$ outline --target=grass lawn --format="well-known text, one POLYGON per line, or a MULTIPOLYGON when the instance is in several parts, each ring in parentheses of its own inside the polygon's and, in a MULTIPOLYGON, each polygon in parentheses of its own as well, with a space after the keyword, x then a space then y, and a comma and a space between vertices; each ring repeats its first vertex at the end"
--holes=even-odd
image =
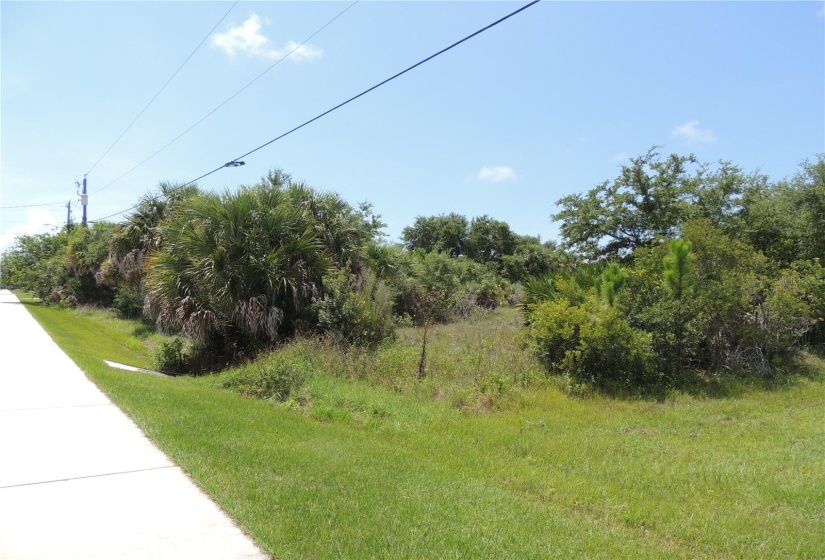
POLYGON ((104 313, 60 310, 31 303, 27 308, 80 367, 272 555, 281 558, 825 558, 825 362, 808 355, 796 374, 768 383, 716 380, 709 391, 672 392, 663 401, 568 395, 553 381, 543 381, 536 363, 514 343, 519 318, 511 309, 431 331, 427 379, 414 380, 421 336, 415 329, 401 329, 399 341, 372 354, 336 355, 334 349, 303 341, 263 360, 301 360, 312 367, 301 388, 285 403, 246 397, 226 388, 257 366, 200 378, 163 378, 109 369, 102 358, 150 368, 157 336, 135 322, 119 321, 104 313))

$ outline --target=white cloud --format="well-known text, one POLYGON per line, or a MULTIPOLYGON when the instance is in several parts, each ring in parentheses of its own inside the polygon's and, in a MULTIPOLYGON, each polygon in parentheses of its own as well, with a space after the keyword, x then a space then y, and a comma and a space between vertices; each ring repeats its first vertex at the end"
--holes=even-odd
POLYGON ((612 161, 617 162, 623 162, 629 159, 629 157, 627 153, 623 152, 611 157, 612 161))
POLYGON ((272 48, 270 40, 261 33, 263 23, 261 17, 254 13, 239 26, 231 27, 227 32, 215 34, 212 38, 212 45, 221 49, 230 56, 234 56, 238 52, 254 57, 259 57, 274 60, 280 59, 288 56, 293 60, 297 62, 315 59, 321 57, 324 53, 322 48, 309 44, 301 45, 294 41, 287 41, 281 49, 272 48))
POLYGON ((322 48, 309 44, 300 45, 299 43, 292 41, 288 41, 280 51, 276 50, 271 51, 270 56, 272 59, 281 58, 291 53, 291 58, 297 61, 311 60, 322 57, 324 53, 322 48))
POLYGON ((517 177, 517 174, 512 168, 505 166, 497 166, 493 167, 483 167, 476 176, 477 181, 496 182, 514 181, 517 177))
POLYGON ((671 136, 684 138, 689 142, 699 142, 706 143, 715 142, 717 139, 711 130, 707 129, 700 129, 698 120, 694 120, 677 127, 671 132, 671 136))

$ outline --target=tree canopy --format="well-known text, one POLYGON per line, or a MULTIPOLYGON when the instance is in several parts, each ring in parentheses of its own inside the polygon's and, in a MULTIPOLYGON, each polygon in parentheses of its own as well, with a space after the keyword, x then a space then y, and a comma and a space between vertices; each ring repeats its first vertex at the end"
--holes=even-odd
POLYGON ((747 175, 739 168, 728 162, 720 162, 715 167, 700 163, 693 155, 683 156, 672 154, 663 158, 654 147, 645 154, 631 159, 629 163, 622 166, 619 176, 612 181, 606 181, 585 193, 569 195, 556 202, 562 209, 551 217, 561 222, 560 231, 565 247, 587 257, 629 259, 635 249, 651 245, 654 241, 676 236, 681 225, 690 219, 708 219, 716 226, 726 230, 735 226, 742 208, 742 195, 765 178, 757 174, 747 175))
POLYGON ((455 213, 426 217, 418 215, 413 225, 405 228, 402 232, 402 239, 406 248, 410 250, 422 249, 426 252, 437 251, 446 253, 452 257, 456 257, 467 254, 468 232, 469 224, 465 216, 455 213))

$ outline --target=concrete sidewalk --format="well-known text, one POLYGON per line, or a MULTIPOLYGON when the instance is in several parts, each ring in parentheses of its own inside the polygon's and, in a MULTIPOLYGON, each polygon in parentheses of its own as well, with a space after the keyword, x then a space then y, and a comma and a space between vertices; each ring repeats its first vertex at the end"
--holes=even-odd
POLYGON ((109 400, 59 348, 10 292, 0 290, 0 560, 54 559, 176 559, 269 559, 224 513, 109 400))

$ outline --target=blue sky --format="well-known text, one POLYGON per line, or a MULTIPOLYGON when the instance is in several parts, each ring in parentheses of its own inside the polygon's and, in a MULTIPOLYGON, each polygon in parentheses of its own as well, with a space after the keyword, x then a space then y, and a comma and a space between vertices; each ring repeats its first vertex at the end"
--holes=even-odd
MULTIPOLYGON (((558 227, 549 220, 558 199, 617 176, 622 160, 660 144, 664 153, 694 153, 703 161, 729 160, 748 170, 760 170, 777 180, 794 174, 800 161, 825 151, 825 13, 822 2, 553 2, 545 1, 326 117, 248 157, 245 166, 222 170, 199 182, 206 189, 221 190, 255 182, 270 169, 280 168, 320 189, 336 191, 352 204, 370 200, 387 223, 391 240, 418 216, 457 212, 470 217, 485 214, 507 221, 516 232, 554 238, 558 227)), ((102 161, 90 169, 230 7, 232 2, 4 2, 0 3, 0 248, 6 247, 18 233, 43 232, 66 221, 65 201, 72 200, 76 221, 81 217, 75 184, 88 171, 90 221, 126 209, 162 181, 189 181, 252 149, 523 5, 515 2, 360 2, 209 118, 126 177, 111 183, 176 137, 346 8, 351 2, 239 2, 161 94, 102 161)))

